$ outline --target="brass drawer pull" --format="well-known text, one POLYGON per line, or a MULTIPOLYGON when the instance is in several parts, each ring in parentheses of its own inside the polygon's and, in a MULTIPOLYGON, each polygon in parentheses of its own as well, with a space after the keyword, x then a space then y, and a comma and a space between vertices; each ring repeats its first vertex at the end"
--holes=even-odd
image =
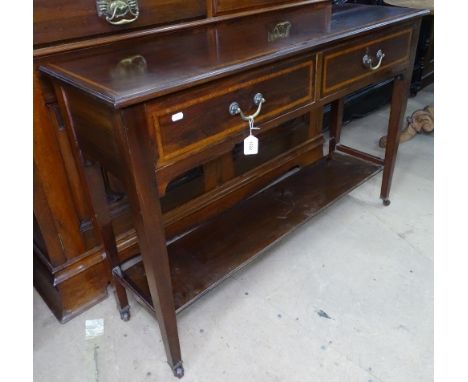
POLYGON ((105 17, 106 21, 113 25, 122 25, 131 23, 135 21, 139 16, 139 11, 138 0, 96 0, 96 5, 98 16, 105 17))
POLYGON ((247 121, 251 121, 259 115, 261 111, 262 105, 266 101, 261 93, 257 93, 254 97, 254 102, 258 107, 255 113, 249 116, 246 116, 242 111, 238 103, 236 102, 232 102, 229 107, 229 113, 233 116, 239 114, 242 120, 247 121))
POLYGON ((379 49, 376 55, 376 60, 377 58, 378 62, 374 67, 373 63, 373 59, 368 55, 370 54, 365 54, 362 59, 363 65, 373 71, 379 69, 385 56, 385 55, 381 49, 379 49))

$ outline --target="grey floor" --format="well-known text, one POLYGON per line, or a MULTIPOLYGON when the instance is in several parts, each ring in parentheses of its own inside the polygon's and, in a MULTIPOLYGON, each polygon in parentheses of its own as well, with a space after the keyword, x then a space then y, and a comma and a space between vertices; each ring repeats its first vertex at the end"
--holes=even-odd
MULTIPOLYGON (((236 382, 303 381, 423 382, 433 379, 433 135, 419 135, 401 146, 393 183, 391 207, 384 207, 379 199, 381 175, 375 177, 282 241, 262 257, 211 292, 178 316, 179 330, 186 375, 183 381, 231 381, 236 382)), ((157 324, 145 310, 132 300, 132 319, 127 323, 120 321, 113 298, 108 299, 64 325, 58 323, 39 296, 34 291, 34 378, 35 382, 112 381, 175 381, 166 362, 157 324), (85 320, 104 319, 104 334, 93 339, 85 337, 85 320)), ((343 142, 381 155, 377 144, 388 118, 388 108, 349 124, 343 131, 343 142)), ((433 88, 428 88, 409 101, 408 113, 433 102, 433 88)))

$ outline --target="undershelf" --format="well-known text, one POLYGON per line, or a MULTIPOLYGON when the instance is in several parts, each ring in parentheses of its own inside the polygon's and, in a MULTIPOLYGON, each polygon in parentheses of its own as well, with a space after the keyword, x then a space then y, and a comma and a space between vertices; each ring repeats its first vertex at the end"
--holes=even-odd
MULTIPOLYGON (((235 206, 168 245, 169 256, 175 305, 177 311, 182 310, 230 275, 247 264, 271 245, 305 222, 338 199, 343 196, 380 171, 383 167, 345 155, 334 154, 333 159, 324 158, 316 163, 303 169, 235 206)), ((128 262, 122 266, 122 282, 133 291, 138 299, 143 301, 148 308, 153 307, 141 257, 128 262)))

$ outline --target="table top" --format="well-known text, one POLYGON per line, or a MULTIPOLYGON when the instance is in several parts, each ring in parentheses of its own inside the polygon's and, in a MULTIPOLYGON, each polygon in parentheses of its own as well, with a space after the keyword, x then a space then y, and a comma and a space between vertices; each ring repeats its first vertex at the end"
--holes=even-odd
POLYGON ((428 11, 405 8, 346 4, 334 7, 332 13, 327 6, 305 6, 278 12, 270 12, 222 22, 162 35, 149 36, 129 41, 123 41, 105 46, 85 49, 78 52, 59 55, 40 68, 42 72, 84 91, 116 108, 124 107, 199 84, 269 62, 320 47, 334 41, 354 36, 376 29, 426 15, 428 11), (281 38, 275 38, 275 28, 283 26, 283 35, 285 23, 290 23, 289 33, 281 38))
POLYGON ((434 0, 385 0, 385 3, 391 5, 402 7, 405 7, 417 9, 429 9, 433 11, 434 9, 434 0))

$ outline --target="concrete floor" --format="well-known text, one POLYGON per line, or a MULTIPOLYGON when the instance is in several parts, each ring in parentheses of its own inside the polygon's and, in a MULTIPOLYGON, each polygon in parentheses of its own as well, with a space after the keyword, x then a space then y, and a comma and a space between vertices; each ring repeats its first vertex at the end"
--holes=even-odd
MULTIPOLYGON (((379 197, 381 175, 375 177, 289 236, 248 267, 229 279, 178 316, 179 330, 187 382, 231 381, 235 382, 298 381, 427 382, 433 379, 433 135, 420 135, 401 146, 393 183, 390 207, 383 207, 379 197)), ((151 316, 132 299, 131 320, 126 323, 120 320, 112 297, 64 325, 58 323, 39 296, 34 291, 34 378, 35 382, 114 381, 175 381, 167 364, 157 325, 151 316), (104 318, 104 334, 91 340, 85 337, 85 320, 104 318)), ((343 143, 381 155, 377 144, 388 118, 388 108, 349 124, 343 133, 343 143)), ((433 102, 433 88, 428 88, 409 101, 408 113, 433 102)))

